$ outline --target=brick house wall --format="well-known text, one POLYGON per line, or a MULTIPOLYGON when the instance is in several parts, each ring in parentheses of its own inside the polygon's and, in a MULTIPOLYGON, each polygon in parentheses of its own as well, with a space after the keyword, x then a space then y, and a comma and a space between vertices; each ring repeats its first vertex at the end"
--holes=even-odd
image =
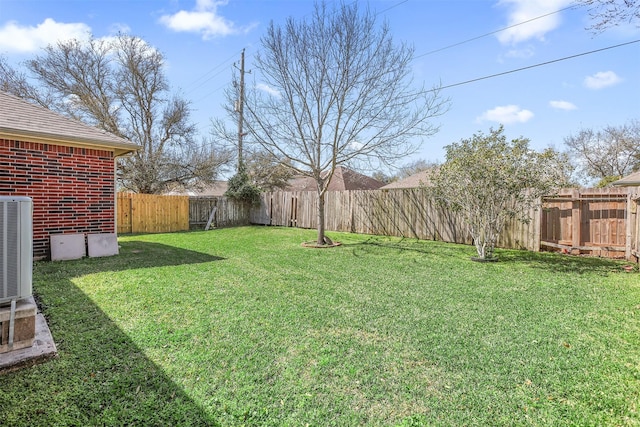
POLYGON ((50 258, 50 235, 62 233, 116 233, 115 210, 114 151, 13 140, 0 139, 0 195, 19 196, 27 196, 33 198, 33 241, 34 259, 50 258))

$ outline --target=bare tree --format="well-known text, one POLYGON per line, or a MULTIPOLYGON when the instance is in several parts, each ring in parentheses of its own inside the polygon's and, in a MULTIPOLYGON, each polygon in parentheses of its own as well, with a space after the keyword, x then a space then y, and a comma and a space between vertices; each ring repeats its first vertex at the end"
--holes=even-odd
POLYGON ((580 130, 577 134, 566 137, 564 141, 569 153, 577 164, 582 175, 591 180, 598 180, 601 187, 640 168, 640 120, 636 119, 622 126, 608 126, 601 130, 585 129, 580 130))
POLYGON ((384 172, 385 171, 379 170, 372 173, 371 177, 378 181, 379 181, 386 185, 391 183, 397 180, 398 179, 396 175, 392 175, 384 172))
POLYGON ((429 170, 433 170, 438 169, 439 163, 423 159, 419 159, 404 165, 400 167, 396 175, 398 179, 403 179, 418 173, 429 170))
POLYGON ((593 23, 588 29, 594 32, 599 33, 611 27, 626 23, 635 23, 636 26, 640 26, 640 3, 636 0, 576 0, 576 3, 587 6, 593 23))
POLYGON ((0 55, 0 90, 6 92, 23 99, 46 108, 51 108, 54 104, 53 96, 34 86, 29 80, 28 76, 23 72, 17 70, 9 64, 6 57, 0 55))
POLYGON ((437 90, 427 91, 415 87, 410 74, 413 49, 403 44, 394 44, 387 25, 377 25, 375 14, 369 10, 361 11, 356 3, 340 4, 330 10, 325 3, 316 4, 310 18, 297 21, 290 17, 283 26, 270 25, 265 36, 261 39, 262 49, 254 64, 260 83, 248 91, 245 107, 245 120, 251 139, 274 157, 285 159, 296 172, 314 178, 319 199, 317 245, 332 243, 325 235, 324 197, 336 167, 343 164, 355 165, 359 162, 370 162, 369 167, 376 162, 393 163, 417 149, 417 140, 434 134, 438 129, 429 120, 445 111, 448 103, 440 99, 437 90))
POLYGON ((196 142, 196 126, 189 121, 190 107, 187 101, 171 93, 164 71, 165 61, 161 53, 138 37, 121 34, 114 39, 91 39, 87 42, 72 40, 48 46, 42 54, 26 62, 27 67, 39 84, 39 91, 28 85, 24 74, 4 72, 0 81, 12 82, 14 93, 72 117, 139 144, 142 148, 136 153, 119 161, 118 176, 120 187, 142 193, 161 193, 174 183, 187 187, 213 182, 222 164, 229 161, 228 155, 221 151, 215 151, 212 144, 196 142))

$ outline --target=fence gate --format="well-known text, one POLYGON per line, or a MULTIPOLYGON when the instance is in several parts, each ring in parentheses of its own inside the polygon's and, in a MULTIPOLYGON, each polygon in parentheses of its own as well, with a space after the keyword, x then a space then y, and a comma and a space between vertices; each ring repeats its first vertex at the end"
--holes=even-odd
POLYGON ((541 246, 554 249, 573 254, 585 254, 615 258, 630 257, 630 242, 628 237, 631 225, 627 214, 630 198, 626 189, 612 189, 589 189, 582 192, 578 190, 564 191, 556 196, 543 198, 541 218, 541 246))

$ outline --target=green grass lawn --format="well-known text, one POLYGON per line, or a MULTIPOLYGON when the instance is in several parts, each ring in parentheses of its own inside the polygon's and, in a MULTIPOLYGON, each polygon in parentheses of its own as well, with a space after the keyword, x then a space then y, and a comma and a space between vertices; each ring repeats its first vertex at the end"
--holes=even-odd
POLYGON ((120 256, 35 264, 34 287, 60 352, 57 360, 0 376, 0 426, 134 425, 309 426, 529 425, 622 426, 640 424, 640 275, 623 272, 619 262, 542 253, 498 250, 499 263, 473 263, 474 247, 431 242, 335 233, 329 235, 344 244, 334 249, 303 249, 299 243, 315 239, 313 230, 258 227, 246 227, 199 232, 120 237, 120 256))

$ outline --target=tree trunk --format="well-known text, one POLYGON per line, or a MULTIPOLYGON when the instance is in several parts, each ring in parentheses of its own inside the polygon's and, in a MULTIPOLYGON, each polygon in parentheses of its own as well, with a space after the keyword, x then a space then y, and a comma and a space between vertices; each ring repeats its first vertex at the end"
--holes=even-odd
POLYGON ((478 236, 474 236, 473 240, 477 251, 478 258, 483 259, 485 259, 485 247, 486 245, 482 238, 481 238, 479 234, 478 236))
POLYGON ((322 191, 318 193, 318 213, 317 218, 318 216, 317 233, 318 231, 317 238, 317 245, 325 245, 325 193, 326 192, 322 191))

